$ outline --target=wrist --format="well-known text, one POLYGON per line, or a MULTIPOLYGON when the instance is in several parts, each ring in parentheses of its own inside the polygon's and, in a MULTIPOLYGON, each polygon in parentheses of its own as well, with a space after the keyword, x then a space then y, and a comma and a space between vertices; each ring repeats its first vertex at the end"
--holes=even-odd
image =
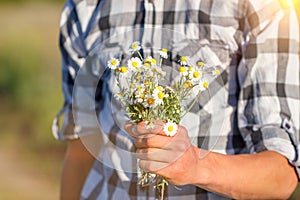
POLYGON ((205 186, 209 185, 213 179, 215 165, 215 161, 214 158, 213 153, 206 150, 195 147, 195 150, 198 156, 196 164, 196 173, 194 177, 193 182, 192 184, 205 188, 205 186))

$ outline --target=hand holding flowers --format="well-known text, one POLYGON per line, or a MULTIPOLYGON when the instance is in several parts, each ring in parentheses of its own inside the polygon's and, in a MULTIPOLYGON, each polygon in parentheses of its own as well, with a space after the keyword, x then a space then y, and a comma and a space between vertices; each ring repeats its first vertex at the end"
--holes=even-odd
POLYGON ((183 184, 188 182, 184 179, 189 177, 182 177, 186 166, 190 159, 194 159, 198 157, 196 151, 190 143, 186 129, 178 125, 186 113, 188 113, 202 92, 208 88, 209 84, 208 76, 216 76, 221 73, 213 67, 207 67, 202 61, 198 61, 195 66, 188 56, 181 56, 178 62, 180 66, 177 71, 178 76, 173 80, 166 80, 166 73, 163 69, 163 60, 168 58, 168 50, 163 48, 159 51, 160 59, 158 64, 156 59, 151 56, 144 57, 141 52, 142 48, 137 40, 131 45, 129 50, 133 55, 127 62, 127 66, 120 66, 120 60, 113 58, 108 61, 108 66, 114 73, 117 89, 115 96, 126 110, 126 112, 132 122, 138 123, 136 133, 139 135, 134 135, 136 131, 132 131, 130 125, 126 125, 126 131, 136 138, 135 143, 137 150, 137 155, 140 160, 139 165, 143 169, 140 184, 146 186, 155 182, 155 187, 160 193, 161 199, 164 199, 164 192, 168 184, 166 178, 176 184, 183 184), (188 101, 188 106, 183 106, 184 101, 188 101), (163 82, 172 83, 168 85, 162 83, 163 82), (182 157, 183 154, 188 156, 182 157))
MULTIPOLYGON (((175 185, 179 186, 180 185, 191 184, 196 183, 195 176, 197 174, 197 169, 199 158, 200 150, 191 144, 187 131, 184 127, 178 126, 177 134, 172 137, 166 136, 165 132, 162 127, 158 125, 153 129, 147 129, 144 123, 140 123, 137 125, 130 123, 128 123, 125 128, 128 133, 135 138, 134 143, 137 149, 137 157, 140 159, 139 164, 140 168, 146 171, 159 175, 175 185)), ((156 124, 161 124, 164 122, 156 122, 156 124)))

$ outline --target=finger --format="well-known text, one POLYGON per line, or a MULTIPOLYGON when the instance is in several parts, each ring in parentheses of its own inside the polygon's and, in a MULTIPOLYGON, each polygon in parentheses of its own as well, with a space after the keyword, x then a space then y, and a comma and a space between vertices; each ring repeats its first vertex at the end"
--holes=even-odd
POLYGON ((136 133, 136 124, 131 122, 129 122, 125 124, 125 130, 130 136, 135 137, 139 134, 136 133))
POLYGON ((142 137, 138 137, 134 142, 135 147, 138 148, 156 148, 169 149, 168 147, 174 138, 166 136, 161 135, 149 134, 142 137))
POLYGON ((153 173, 159 174, 159 171, 164 169, 170 165, 169 163, 159 162, 155 161, 141 160, 139 162, 139 166, 142 170, 153 173))
POLYGON ((162 149, 153 148, 149 148, 147 149, 138 149, 136 152, 137 157, 141 160, 145 160, 158 162, 165 163, 173 163, 179 159, 180 157, 184 155, 184 152, 176 152, 168 150, 162 149))
POLYGON ((150 129, 145 128, 145 126, 144 122, 141 122, 137 124, 135 123, 129 122, 125 124, 125 129, 127 133, 133 137, 137 138, 142 137, 143 137, 148 134, 151 134, 150 129))
POLYGON ((156 134, 165 135, 163 132, 163 122, 161 121, 156 121, 152 123, 154 124, 149 125, 147 121, 144 121, 137 124, 135 123, 129 122, 125 124, 125 129, 127 133, 133 137, 138 138, 136 137, 141 136, 149 134, 156 134))
POLYGON ((137 132, 143 135, 148 134, 163 134, 163 127, 164 123, 161 121, 150 122, 148 121, 144 121, 140 123, 137 126, 137 132))
POLYGON ((152 134, 144 135, 143 137, 139 137, 135 139, 134 144, 136 148, 141 148, 139 149, 146 148, 159 148, 169 150, 171 150, 175 152, 183 152, 191 146, 190 138, 189 140, 186 129, 182 127, 180 127, 179 132, 175 136, 171 137, 164 135, 156 135, 152 134))

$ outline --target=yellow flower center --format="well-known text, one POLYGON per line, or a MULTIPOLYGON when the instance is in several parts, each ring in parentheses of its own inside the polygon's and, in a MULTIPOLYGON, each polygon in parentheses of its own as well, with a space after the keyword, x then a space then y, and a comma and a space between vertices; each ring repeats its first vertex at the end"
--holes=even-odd
POLYGON ((127 68, 124 66, 122 66, 120 71, 123 73, 126 73, 127 72, 127 68))
POLYGON ((220 70, 216 69, 215 72, 216 75, 220 75, 220 70))
POLYGON ((137 44, 133 43, 131 47, 133 50, 137 48, 137 44))
POLYGON ((174 128, 173 126, 168 126, 168 131, 171 132, 175 129, 174 128))
POLYGON ((147 102, 150 106, 151 105, 154 103, 154 99, 152 98, 148 98, 147 102))
POLYGON ((156 59, 152 58, 151 62, 154 64, 158 63, 157 62, 156 59))
POLYGON ((186 56, 182 56, 184 57, 181 57, 181 62, 186 62, 187 61, 187 57, 186 56))
POLYGON ((148 62, 147 61, 144 65, 145 67, 150 68, 150 63, 148 62))
POLYGON ((159 91, 163 91, 163 87, 161 86, 157 86, 157 88, 159 91))
POLYGON ((194 68, 194 66, 189 66, 189 71, 192 71, 194 68))
POLYGON ((184 67, 180 67, 179 71, 181 72, 179 73, 182 73, 186 72, 186 68, 184 67))
POLYGON ((145 97, 144 93, 141 93, 139 97, 142 99, 146 98, 145 97))
POLYGON ((199 67, 203 67, 204 66, 204 62, 200 61, 198 62, 197 63, 198 68, 199 67))
POLYGON ((111 62, 111 65, 115 66, 116 64, 117 66, 117 60, 113 59, 111 62))
POLYGON ((161 51, 165 53, 169 52, 168 51, 168 50, 164 48, 163 47, 161 51))
POLYGON ((204 88, 208 88, 209 85, 208 82, 204 82, 203 85, 204 88))
POLYGON ((138 66, 138 62, 134 61, 132 62, 132 66, 136 68, 138 66))
POLYGON ((158 94, 158 98, 161 99, 165 98, 164 97, 164 93, 163 92, 159 92, 158 94))
POLYGON ((135 89, 138 91, 139 91, 143 88, 140 86, 139 86, 135 89))
POLYGON ((201 74, 197 71, 195 71, 194 73, 193 71, 193 76, 194 78, 198 78, 200 75, 201 74))

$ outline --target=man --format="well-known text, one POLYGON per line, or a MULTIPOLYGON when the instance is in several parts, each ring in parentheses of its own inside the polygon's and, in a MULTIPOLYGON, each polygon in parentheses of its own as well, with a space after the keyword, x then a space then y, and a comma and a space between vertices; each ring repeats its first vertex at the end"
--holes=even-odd
POLYGON ((137 184, 137 179, 131 168, 135 162, 135 158, 121 151, 136 152, 142 169, 162 175, 172 184, 180 186, 180 190, 170 185, 168 189, 168 199, 218 199, 225 198, 252 199, 286 199, 291 195, 296 186, 299 175, 298 147, 299 143, 299 30, 295 13, 289 1, 282 0, 193 0, 189 1, 179 0, 152 1, 148 0, 104 0, 76 1, 68 0, 62 13, 60 42, 63 61, 63 86, 65 98, 64 114, 65 118, 61 132, 54 126, 57 139, 68 140, 68 147, 63 169, 61 193, 61 199, 97 199, 153 199, 155 195, 152 188, 140 188, 137 184), (134 137, 127 136, 118 124, 110 103, 110 75, 105 69, 106 60, 122 52, 128 41, 141 40, 144 47, 170 47, 173 51, 184 38, 197 43, 204 56, 214 64, 219 65, 224 83, 215 93, 225 92, 225 103, 213 108, 210 98, 201 100, 198 107, 179 128, 175 137, 166 137, 161 131, 154 134, 141 123, 137 125, 127 124, 126 131, 134 137), (191 142, 190 133, 197 130, 197 142, 191 142), (93 139, 93 135, 101 135, 100 139, 93 139), (217 131, 210 127, 221 126, 217 131), (100 129, 95 118, 99 118, 100 129), (94 148, 94 141, 100 145, 94 148), (187 123, 195 119, 195 123, 187 123), (153 152, 159 151, 159 156, 153 152), (189 128, 196 125, 196 129, 189 128))

